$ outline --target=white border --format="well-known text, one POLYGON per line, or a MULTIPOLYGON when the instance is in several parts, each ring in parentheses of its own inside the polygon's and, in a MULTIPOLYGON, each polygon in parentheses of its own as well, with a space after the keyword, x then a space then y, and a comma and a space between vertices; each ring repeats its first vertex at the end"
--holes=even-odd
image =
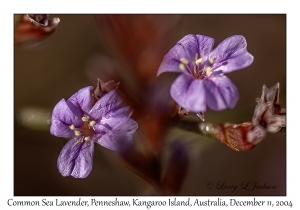
MULTIPOLYGON (((157 0, 145 1, 137 0, 133 1, 129 0, 89 1, 85 0, 79 4, 75 1, 35 1, 2 1, 0 6, 2 15, 0 20, 1 24, 0 40, 1 44, 1 59, 0 82, 2 119, 0 122, 1 134, 1 144, 0 163, 1 167, 0 192, 0 208, 4 209, 8 208, 7 201, 10 197, 16 200, 41 200, 41 197, 13 197, 13 89, 13 13, 20 13, 55 13, 158 13, 192 13, 196 14, 219 13, 280 13, 282 14, 287 13, 287 103, 288 122, 287 137, 287 196, 275 197, 258 197, 257 200, 292 200, 294 209, 300 208, 299 199, 297 195, 299 190, 299 159, 297 154, 299 153, 299 141, 297 131, 299 124, 297 121, 299 110, 298 101, 299 93, 297 85, 300 71, 298 63, 299 57, 299 39, 300 35, 299 24, 299 12, 296 10, 297 6, 287 2, 266 0, 262 1, 239 1, 241 0, 229 1, 218 0, 212 1, 180 1, 176 0, 163 2, 157 0)), ((170 197, 139 197, 139 199, 150 200, 166 200, 170 197)), ((239 200, 250 200, 254 197, 234 197, 239 200)), ((203 200, 209 198, 214 200, 218 197, 199 197, 203 200)), ((121 197, 122 200, 131 199, 133 197, 121 197)), ((229 201, 230 197, 220 197, 224 200, 229 201)), ((121 209, 118 207, 109 207, 108 209, 121 209)), ((69 200, 76 200, 76 197, 70 197, 69 200)), ((32 209, 32 207, 24 207, 21 209, 32 209)), ((91 197, 84 197, 85 200, 90 200, 91 197)), ((55 197, 44 198, 54 200, 55 197)), ((64 207, 67 209, 72 209, 75 207, 64 207)), ((114 199, 114 197, 107 197, 107 199, 114 199)), ((103 207, 94 207, 96 208, 106 209, 103 207)), ((68 196, 63 198, 68 201, 68 196)), ((219 209, 217 207, 209 209, 219 209)), ((264 209, 270 209, 265 206, 264 209)), ((150 209, 158 209, 154 207, 150 209)))

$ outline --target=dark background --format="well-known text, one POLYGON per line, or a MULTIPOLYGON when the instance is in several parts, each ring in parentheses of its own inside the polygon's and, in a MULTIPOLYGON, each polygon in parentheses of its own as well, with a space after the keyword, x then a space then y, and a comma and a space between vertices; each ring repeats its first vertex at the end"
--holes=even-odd
MULTIPOLYGON (((55 105, 60 99, 69 97, 82 87, 95 84, 87 72, 87 60, 98 53, 106 53, 106 48, 103 47, 93 15, 53 15, 50 17, 59 17, 61 21, 55 33, 49 37, 39 46, 28 48, 15 46, 14 59, 14 108, 15 112, 14 133, 14 196, 25 196, 32 195, 36 196, 99 195, 147 195, 148 191, 144 183, 121 165, 115 153, 96 145, 95 149, 93 170, 86 179, 75 179, 71 177, 62 177, 58 171, 56 165, 57 158, 66 140, 50 135, 46 119, 55 105), (34 111, 22 120, 22 116, 26 113, 27 107, 34 111), (41 119, 38 123, 34 125, 34 119, 41 119), (28 120, 31 116, 33 121, 28 120)), ((177 41, 187 34, 202 34, 215 38, 215 46, 230 35, 241 34, 246 38, 248 45, 247 49, 254 57, 254 64, 243 70, 234 72, 227 75, 237 87, 240 94, 240 98, 235 109, 218 112, 207 111, 205 120, 215 122, 242 122, 251 119, 255 105, 255 98, 260 96, 262 85, 265 84, 269 87, 280 81, 280 104, 286 108, 286 15, 180 15, 179 21, 175 29, 177 33, 177 41)), ((167 138, 185 138, 189 145, 191 162, 188 174, 183 186, 181 195, 286 195, 286 133, 268 134, 266 138, 251 151, 243 152, 235 152, 220 142, 176 129, 172 129, 167 138), (239 185, 244 181, 265 183, 276 187, 276 189, 257 189, 252 191, 239 189, 235 190, 206 189, 207 182, 213 182, 215 187, 219 181, 224 182, 228 185, 239 185)))

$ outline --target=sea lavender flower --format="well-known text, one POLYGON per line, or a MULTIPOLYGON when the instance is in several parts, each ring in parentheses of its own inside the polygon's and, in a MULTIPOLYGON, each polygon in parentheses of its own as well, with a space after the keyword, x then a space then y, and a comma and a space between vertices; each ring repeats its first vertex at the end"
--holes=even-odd
POLYGON ((71 138, 63 148, 57 160, 57 165, 60 173, 64 176, 72 176, 76 178, 86 178, 92 169, 94 148, 94 143, 97 143, 106 148, 116 151, 120 151, 127 148, 132 145, 133 139, 133 134, 138 126, 136 122, 130 118, 133 110, 123 101, 117 88, 118 84, 112 84, 111 82, 105 83, 98 81, 98 86, 93 95, 91 92, 93 88, 91 86, 81 89, 66 101, 63 98, 55 107, 52 114, 52 122, 50 130, 51 134, 60 137, 71 138))
POLYGON ((216 48, 212 50, 214 39, 203 35, 187 35, 180 40, 165 56, 158 70, 157 76, 165 72, 178 72, 183 73, 177 77, 171 86, 170 93, 173 99, 183 108, 196 113, 202 113, 206 111, 206 106, 215 111, 222 110, 228 108, 233 108, 237 103, 239 96, 236 86, 224 74, 247 67, 253 62, 253 56, 247 52, 246 46, 247 46, 245 38, 239 35, 235 35, 228 38, 219 44, 216 48))

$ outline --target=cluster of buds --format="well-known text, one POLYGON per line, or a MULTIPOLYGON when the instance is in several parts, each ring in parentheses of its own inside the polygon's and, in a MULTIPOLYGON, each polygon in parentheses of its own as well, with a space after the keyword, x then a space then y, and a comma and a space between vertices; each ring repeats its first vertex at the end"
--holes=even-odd
POLYGON ((216 125, 209 123, 200 123, 200 129, 204 134, 209 135, 220 140, 228 146, 233 149, 237 151, 245 151, 251 149, 265 138, 267 133, 276 133, 280 131, 283 127, 286 127, 286 117, 285 108, 281 108, 279 101, 279 82, 270 88, 268 88, 264 85, 262 89, 262 93, 261 97, 256 99, 257 104, 255 108, 254 114, 251 120, 238 124, 227 123, 218 125, 216 125))

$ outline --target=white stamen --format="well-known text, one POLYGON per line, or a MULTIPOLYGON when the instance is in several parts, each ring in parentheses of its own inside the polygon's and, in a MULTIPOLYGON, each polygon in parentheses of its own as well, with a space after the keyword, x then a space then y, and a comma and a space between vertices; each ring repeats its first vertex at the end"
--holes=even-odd
POLYGON ((86 141, 90 140, 90 136, 88 136, 83 139, 86 141))
POLYGON ((210 58, 209 61, 212 65, 213 64, 215 59, 214 58, 210 58))
POLYGON ((73 123, 72 125, 68 127, 72 130, 76 129, 75 128, 74 124, 73 123))
POLYGON ((94 126, 96 122, 94 121, 90 121, 89 124, 90 127, 93 127, 94 126))
POLYGON ((183 71, 185 71, 186 68, 184 64, 180 63, 179 65, 179 69, 183 71))
POLYGON ((212 69, 211 67, 206 67, 205 71, 207 76, 210 76, 212 69))
POLYGON ((74 132, 76 136, 80 136, 81 134, 81 132, 76 130, 74 132))
POLYGON ((203 58, 200 58, 195 61, 195 62, 197 66, 202 62, 203 58))
POLYGON ((181 63, 186 64, 190 63, 189 62, 188 59, 183 57, 183 58, 180 59, 181 63))
POLYGON ((85 115, 82 117, 82 121, 85 122, 87 122, 89 120, 89 116, 85 115))

